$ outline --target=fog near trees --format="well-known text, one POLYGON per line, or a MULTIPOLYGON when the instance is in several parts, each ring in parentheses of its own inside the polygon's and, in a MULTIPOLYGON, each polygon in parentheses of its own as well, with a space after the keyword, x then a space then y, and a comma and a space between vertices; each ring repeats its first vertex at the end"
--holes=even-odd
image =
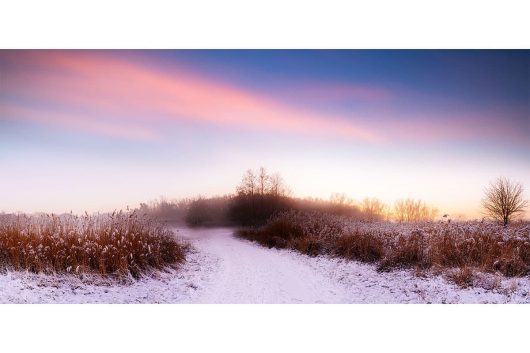
POLYGON ((170 201, 163 199, 148 204, 142 203, 139 212, 149 215, 166 222, 184 224, 191 226, 259 226, 264 224, 270 217, 279 212, 290 210, 325 213, 347 217, 356 220, 366 222, 395 221, 400 222, 413 222, 432 221, 439 215, 438 210, 421 200, 406 199, 398 200, 392 205, 387 204, 376 198, 366 198, 358 202, 343 193, 333 193, 328 200, 317 198, 301 198, 293 197, 289 187, 279 173, 271 172, 262 167, 256 170, 249 169, 244 172, 240 181, 235 188, 235 193, 211 197, 200 197, 170 201))

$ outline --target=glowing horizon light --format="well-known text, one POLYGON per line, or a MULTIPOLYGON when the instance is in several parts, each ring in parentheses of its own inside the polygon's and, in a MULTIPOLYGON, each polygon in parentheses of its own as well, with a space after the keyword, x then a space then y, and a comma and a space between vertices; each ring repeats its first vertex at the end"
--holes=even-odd
POLYGON ((372 51, 368 50, 314 51, 200 51, 0 50, 0 211, 96 211, 133 206, 162 196, 172 198, 231 193, 245 170, 262 165, 283 175, 296 196, 328 197, 332 192, 343 192, 358 200, 374 196, 390 204, 398 198, 420 198, 446 212, 478 217, 483 188, 501 174, 530 186, 530 82, 530 51, 372 51))

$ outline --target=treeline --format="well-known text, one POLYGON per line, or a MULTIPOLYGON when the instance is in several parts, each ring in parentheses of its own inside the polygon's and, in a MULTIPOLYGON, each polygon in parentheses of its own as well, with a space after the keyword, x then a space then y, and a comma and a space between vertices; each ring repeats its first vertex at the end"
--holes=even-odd
POLYGON ((206 198, 202 197, 172 201, 162 200, 149 204, 142 203, 138 211, 166 222, 185 224, 195 227, 206 226, 259 226, 265 224, 270 217, 279 212, 293 210, 338 215, 362 221, 371 222, 385 221, 412 222, 433 220, 438 214, 437 209, 429 206, 420 200, 405 199, 397 201, 392 207, 375 198, 366 198, 361 203, 357 203, 343 194, 333 194, 329 200, 310 198, 303 199, 292 197, 291 192, 279 174, 275 173, 269 174, 264 167, 256 171, 248 170, 244 173, 241 182, 237 185, 235 194, 206 198))

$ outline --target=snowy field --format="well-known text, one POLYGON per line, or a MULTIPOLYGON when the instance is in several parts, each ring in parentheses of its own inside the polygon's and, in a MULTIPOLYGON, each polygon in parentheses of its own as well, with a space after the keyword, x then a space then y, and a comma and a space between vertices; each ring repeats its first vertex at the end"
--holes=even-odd
POLYGON ((231 229, 203 229, 199 230, 179 229, 177 234, 192 243, 192 249, 187 255, 187 261, 178 271, 166 272, 126 284, 117 284, 102 280, 98 277, 86 277, 82 280, 73 276, 53 276, 16 272, 0 273, 0 303, 530 303, 530 278, 509 279, 484 275, 481 281, 472 288, 462 289, 440 276, 429 275, 417 276, 411 271, 377 272, 373 265, 324 257, 313 258, 286 250, 268 249, 247 241, 235 238, 231 229))

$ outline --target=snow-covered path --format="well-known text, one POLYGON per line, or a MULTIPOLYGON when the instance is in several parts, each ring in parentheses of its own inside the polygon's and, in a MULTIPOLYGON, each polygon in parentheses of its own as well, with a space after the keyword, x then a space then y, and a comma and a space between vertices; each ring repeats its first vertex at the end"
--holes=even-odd
POLYGON ((231 229, 180 229, 178 233, 189 240, 206 258, 215 259, 214 273, 198 287, 198 296, 193 298, 192 302, 203 303, 511 303, 530 303, 530 279, 504 279, 501 288, 495 290, 480 288, 461 289, 440 276, 420 277, 407 270, 384 273, 377 272, 374 265, 321 256, 313 258, 287 250, 268 249, 257 244, 234 237, 231 229))
POLYGON ((188 240, 192 247, 183 266, 175 271, 161 272, 128 284, 117 284, 97 277, 81 279, 71 275, 59 275, 53 276, 20 272, 0 273, 0 303, 530 303, 530 278, 506 279, 489 275, 484 277, 481 284, 472 288, 461 289, 440 276, 417 277, 412 271, 377 272, 374 265, 320 256, 314 258, 286 250, 268 249, 234 236, 232 229, 176 229, 178 236, 188 240))
POLYGON ((270 250, 234 237, 231 229, 223 229, 214 232, 207 230, 182 230, 178 233, 190 239, 197 248, 215 257, 219 260, 218 270, 201 295, 194 301, 202 303, 348 303, 348 297, 344 287, 336 282, 320 274, 306 264, 299 261, 289 253, 270 250))

